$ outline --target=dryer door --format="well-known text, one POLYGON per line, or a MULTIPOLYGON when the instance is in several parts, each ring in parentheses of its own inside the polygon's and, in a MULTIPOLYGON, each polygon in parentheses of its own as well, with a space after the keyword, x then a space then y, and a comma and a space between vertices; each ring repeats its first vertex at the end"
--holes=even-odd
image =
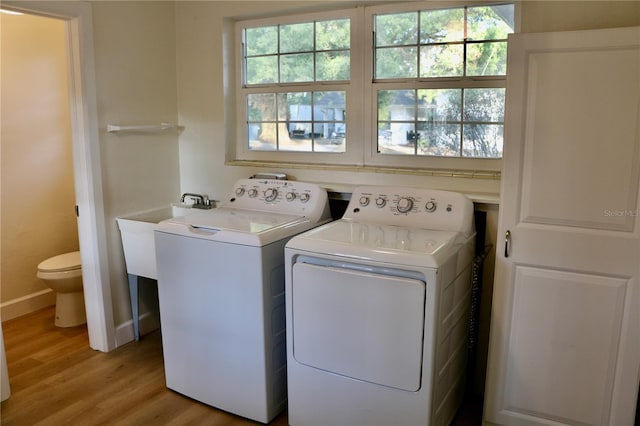
POLYGON ((425 314, 425 282, 419 279, 415 273, 407 273, 405 277, 374 272, 303 263, 296 263, 293 267, 292 291, 293 323, 293 354, 296 361, 305 365, 352 378, 408 391, 416 391, 420 389, 422 371, 423 337, 425 314))

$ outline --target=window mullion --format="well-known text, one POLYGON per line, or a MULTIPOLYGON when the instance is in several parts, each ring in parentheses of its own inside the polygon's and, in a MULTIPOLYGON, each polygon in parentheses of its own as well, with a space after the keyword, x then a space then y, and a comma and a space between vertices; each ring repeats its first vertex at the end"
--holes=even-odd
POLYGON ((465 90, 461 90, 460 113, 460 129, 459 152, 459 156, 463 158, 463 150, 465 123, 465 107, 464 109, 465 101, 465 90))

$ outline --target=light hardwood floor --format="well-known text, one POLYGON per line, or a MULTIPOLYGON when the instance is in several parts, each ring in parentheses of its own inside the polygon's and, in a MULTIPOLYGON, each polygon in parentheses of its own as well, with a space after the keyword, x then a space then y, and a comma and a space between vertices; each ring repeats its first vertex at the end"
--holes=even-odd
MULTIPOLYGON (((252 425, 259 424, 197 402, 166 388, 164 374, 160 333, 156 331, 143 337, 140 342, 132 342, 109 353, 103 353, 89 349, 86 326, 59 328, 53 325, 54 309, 49 308, 3 323, 3 328, 12 396, 1 404, 0 418, 2 425, 170 425, 252 425)), ((277 426, 287 425, 286 411, 270 423, 277 426)))
MULTIPOLYGON (((86 326, 60 328, 53 326, 55 310, 51 307, 2 323, 11 387, 11 397, 1 405, 0 418, 2 426, 61 425, 223 425, 234 426, 259 424, 197 402, 166 388, 165 384, 160 331, 143 336, 140 342, 132 342, 106 354, 89 349, 86 326)), ((475 407, 466 406, 455 422, 455 426, 480 424, 480 415, 475 407)), ((284 426, 288 423, 286 410, 269 425, 284 426)))

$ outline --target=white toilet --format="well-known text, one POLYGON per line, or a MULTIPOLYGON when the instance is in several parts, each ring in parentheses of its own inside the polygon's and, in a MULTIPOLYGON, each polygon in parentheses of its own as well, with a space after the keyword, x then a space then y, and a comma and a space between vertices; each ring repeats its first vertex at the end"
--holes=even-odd
POLYGON ((86 314, 83 290, 81 260, 79 251, 76 251, 52 257, 41 262, 38 266, 37 277, 43 280, 47 286, 56 292, 55 325, 59 327, 72 327, 86 323, 86 314))

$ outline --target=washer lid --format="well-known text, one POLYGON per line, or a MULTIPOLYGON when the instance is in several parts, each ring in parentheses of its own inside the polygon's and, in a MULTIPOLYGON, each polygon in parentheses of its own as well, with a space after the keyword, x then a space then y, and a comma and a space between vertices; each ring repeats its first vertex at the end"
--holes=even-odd
POLYGON ((76 251, 52 257, 41 262, 38 266, 38 270, 42 272, 57 272, 77 269, 81 268, 81 262, 80 251, 76 251))
POLYGON ((193 227, 198 228, 221 230, 250 233, 258 233, 267 232, 272 229, 301 219, 304 216, 295 215, 229 208, 219 208, 211 210, 210 214, 205 214, 180 217, 168 220, 172 222, 187 224, 193 227))
POLYGON ((285 238, 289 238, 314 226, 306 216, 250 210, 220 207, 212 210, 205 214, 173 218, 159 223, 156 231, 176 234, 205 239, 250 245, 261 246, 285 238))

